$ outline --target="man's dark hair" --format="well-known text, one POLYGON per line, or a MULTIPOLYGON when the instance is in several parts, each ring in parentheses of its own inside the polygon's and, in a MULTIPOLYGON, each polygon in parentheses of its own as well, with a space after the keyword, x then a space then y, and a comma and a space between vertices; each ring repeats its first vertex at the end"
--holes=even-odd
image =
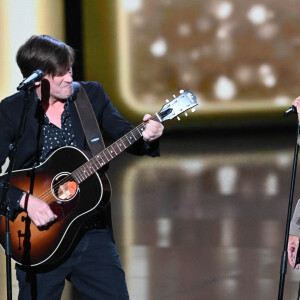
POLYGON ((25 78, 31 75, 31 73, 38 69, 43 71, 44 73, 52 76, 61 75, 67 73, 74 62, 75 58, 75 53, 73 48, 69 46, 65 43, 53 37, 46 35, 33 35, 20 47, 17 53, 16 57, 17 63, 19 67, 24 78, 25 78))

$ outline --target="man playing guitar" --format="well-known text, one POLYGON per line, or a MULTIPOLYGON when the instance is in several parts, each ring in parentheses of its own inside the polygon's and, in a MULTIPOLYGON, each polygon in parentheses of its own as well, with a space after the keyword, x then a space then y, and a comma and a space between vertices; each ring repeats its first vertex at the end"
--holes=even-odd
MULTIPOLYGON (((46 161, 56 151, 66 146, 71 153, 77 149, 89 150, 74 103, 73 90, 72 66, 75 58, 74 50, 63 42, 50 36, 40 35, 29 38, 19 49, 17 55, 17 63, 24 77, 29 77, 36 69, 43 70, 45 77, 31 89, 31 95, 24 128, 19 144, 14 166, 14 170, 19 170, 44 166, 44 171, 52 171, 52 163, 46 161)), ((16 266, 17 278, 19 282, 19 299, 60 299, 66 278, 74 285, 85 299, 128 299, 125 277, 113 239, 109 203, 106 208, 98 211, 89 218, 85 218, 80 227, 85 229, 79 240, 75 240, 72 248, 61 260, 44 264, 32 263, 34 256, 33 247, 24 250, 20 261, 16 266), (22 264, 25 255, 27 260, 22 264)), ((53 227, 57 231, 64 217, 60 210, 54 209, 62 201, 57 201, 53 207, 30 190, 23 189, 12 184, 8 193, 10 218, 12 222, 21 213, 27 213, 18 221, 25 224, 28 219, 33 232, 27 235, 32 247, 34 243, 34 229, 39 235, 53 227)), ((113 105, 99 83, 95 82, 80 82, 88 96, 100 128, 113 140, 119 139, 133 129, 132 125, 124 119, 113 105)), ((0 163, 2 166, 9 152, 9 145, 13 142, 18 126, 23 105, 24 92, 22 91, 0 101, 0 163)), ((143 119, 145 126, 141 133, 142 137, 129 146, 127 151, 137 155, 159 156, 158 138, 163 134, 163 125, 146 114, 143 119)), ((99 193, 98 199, 105 196, 107 179, 102 180, 96 171, 99 193)), ((77 192, 76 188, 68 190, 70 184, 60 186, 61 199, 77 192), (66 185, 67 191, 61 191, 66 185)), ((84 201, 88 204, 94 196, 93 179, 88 188, 89 192, 84 201)), ((22 248, 26 237, 22 230, 18 230, 18 245, 22 248)), ((63 154, 57 164, 69 163, 69 155, 63 154)), ((36 241, 40 247, 39 251, 43 251, 43 242, 36 241)), ((65 231, 75 222, 68 221, 65 231)), ((40 185, 47 181, 43 174, 40 185)), ((70 157, 70 164, 77 162, 70 157)), ((5 205, 1 205, 3 216, 5 205)), ((84 187, 79 189, 82 196, 84 187)), ((65 232, 61 235, 66 239, 65 232)), ((2 228, 5 218, 2 218, 2 228)), ((81 156, 86 155, 80 151, 81 156)))

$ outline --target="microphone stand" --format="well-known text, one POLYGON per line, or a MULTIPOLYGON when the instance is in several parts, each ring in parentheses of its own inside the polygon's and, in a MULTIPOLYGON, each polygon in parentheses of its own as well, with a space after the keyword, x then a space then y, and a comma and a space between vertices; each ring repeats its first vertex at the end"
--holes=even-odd
MULTIPOLYGON (((288 256, 287 251, 288 245, 289 233, 292 211, 293 203, 293 199, 295 183, 297 167, 298 156, 299 146, 297 142, 296 143, 296 144, 294 152, 294 156, 292 173, 290 189, 289 200, 286 225, 285 234, 284 245, 284 249, 282 253, 280 271, 280 277, 278 295, 278 300, 282 300, 283 298, 284 286, 285 281, 285 277, 287 270, 287 260, 288 256)), ((300 133, 300 124, 298 124, 297 137, 297 141, 300 133)))
POLYGON ((3 184, 3 194, 2 199, 6 206, 6 212, 5 216, 6 222, 5 250, 6 260, 6 265, 7 287, 7 300, 12 300, 12 282, 11 275, 12 277, 11 266, 11 259, 12 255, 11 248, 11 237, 9 224, 10 208, 10 202, 8 197, 7 197, 10 185, 10 182, 16 154, 17 152, 18 144, 22 134, 25 122, 25 118, 27 113, 30 97, 30 88, 25 89, 24 102, 22 113, 18 129, 17 134, 14 141, 10 144, 8 157, 10 162, 7 171, 5 182, 3 184))

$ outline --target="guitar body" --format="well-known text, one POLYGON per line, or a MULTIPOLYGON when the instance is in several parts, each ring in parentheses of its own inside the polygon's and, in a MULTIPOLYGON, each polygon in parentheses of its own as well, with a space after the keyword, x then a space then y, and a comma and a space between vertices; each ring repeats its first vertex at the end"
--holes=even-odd
MULTIPOLYGON (((64 178, 71 178, 69 174, 90 160, 86 153, 74 147, 64 147, 57 150, 41 165, 33 169, 20 170, 13 172, 11 180, 11 185, 15 186, 40 198, 49 204, 52 210, 59 217, 52 223, 45 227, 36 227, 30 219, 25 211, 20 213, 14 221, 10 221, 10 225, 12 248, 12 258, 18 263, 29 266, 34 266, 42 264, 52 264, 60 260, 67 254, 74 243, 79 233, 80 228, 85 221, 99 210, 105 208, 109 201, 111 193, 109 180, 104 172, 95 172, 82 182, 77 185, 76 192, 70 199, 64 200, 59 199, 55 193, 57 180, 64 180, 64 178)), ((3 217, 0 228, 0 243, 4 248, 5 238, 5 217, 3 217)))

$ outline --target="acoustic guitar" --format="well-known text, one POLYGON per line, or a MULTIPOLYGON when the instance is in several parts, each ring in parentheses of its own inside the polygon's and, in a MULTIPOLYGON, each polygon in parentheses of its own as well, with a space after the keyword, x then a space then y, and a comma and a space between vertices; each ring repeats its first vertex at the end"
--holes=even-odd
MULTIPOLYGON (((46 202, 58 217, 55 221, 46 226, 38 227, 32 222, 25 211, 20 212, 14 221, 10 221, 10 225, 12 249, 12 259, 23 266, 36 266, 44 264, 52 264, 61 260, 70 250, 74 244, 84 222, 94 214, 96 210, 103 209, 109 201, 111 192, 109 180, 102 168, 110 161, 140 138, 147 123, 142 123, 99 153, 91 158, 88 153, 77 148, 68 146, 60 148, 52 153, 45 162, 35 168, 19 170, 12 173, 11 184, 27 192, 30 191, 34 195, 46 202)), ((162 122, 175 117, 189 109, 193 110, 198 103, 194 94, 187 89, 177 97, 163 106, 159 112, 153 115, 150 119, 162 122)), ((3 217, 0 228, 0 244, 4 249, 5 243, 5 217, 3 217)))

